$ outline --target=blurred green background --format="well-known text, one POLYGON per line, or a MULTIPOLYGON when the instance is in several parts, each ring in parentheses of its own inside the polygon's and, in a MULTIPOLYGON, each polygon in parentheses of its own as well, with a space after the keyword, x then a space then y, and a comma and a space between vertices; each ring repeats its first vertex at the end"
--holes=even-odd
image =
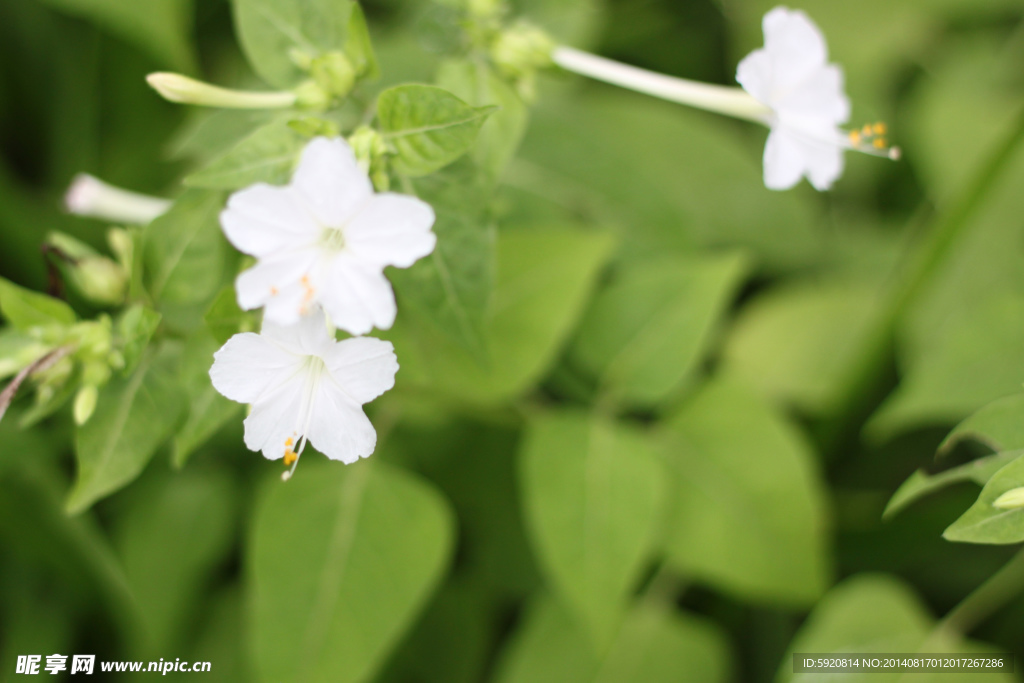
MULTIPOLYGON (((1013 548, 949 543, 940 534, 978 495, 973 483, 954 486, 883 523, 880 515, 893 492, 915 469, 928 465, 949 428, 992 400, 1021 390, 1024 368, 1024 152, 1015 141, 1024 94, 1024 4, 1016 0, 811 0, 797 4, 821 26, 846 77, 855 125, 884 119, 905 157, 899 163, 853 154, 833 191, 772 193, 759 180, 765 130, 555 73, 543 75, 521 149, 499 183, 492 210, 499 232, 496 302, 507 302, 506 330, 536 327, 536 335, 494 345, 494 368, 483 371, 439 347, 415 319, 401 319, 392 333, 402 367, 397 387, 370 409, 382 443, 373 458, 414 473, 446 498, 456 518, 451 559, 437 558, 437 580, 361 650, 362 668, 322 679, 422 683, 492 681, 789 680, 786 652, 860 642, 891 627, 889 643, 915 648, 934 623, 1012 557, 1013 548), (655 432, 685 441, 670 488, 618 502, 627 515, 655 518, 650 500, 664 498, 667 522, 642 521, 647 549, 628 550, 625 591, 638 607, 609 650, 595 649, 551 593, 616 631, 614 608, 589 602, 587 580, 556 547, 568 527, 547 528, 549 498, 573 495, 544 464, 547 451, 572 452, 593 420, 609 457, 650 447, 634 441, 655 432), (864 374, 859 363, 883 309, 885 294, 916 245, 958 210, 966 226, 886 334, 896 339, 864 374), (615 427, 598 399, 609 384, 620 393, 615 427), (643 328, 646 342, 626 350, 620 330, 643 328), (667 628, 647 605, 673 606, 674 627, 667 628), (510 292, 528 280, 536 291, 510 292)), ((301 506, 308 481, 355 476, 306 459, 289 491, 274 490, 279 469, 242 447, 240 420, 223 428, 178 471, 162 450, 139 479, 77 517, 64 514, 63 498, 75 474, 71 418, 64 412, 25 432, 9 414, 0 428, 0 680, 13 680, 16 654, 93 653, 104 660, 176 658, 213 661, 212 681, 276 680, 255 650, 305 637, 262 622, 253 569, 265 535, 281 534, 316 548, 321 510, 301 506)), ((237 45, 227 0, 7 0, 0 10, 0 276, 45 292, 48 277, 39 244, 56 229, 103 248, 106 224, 65 215, 61 194, 81 170, 132 190, 170 197, 180 194, 182 176, 238 141, 261 115, 212 113, 166 103, 144 84, 147 72, 170 69, 241 88, 257 86, 237 45)), ((761 43, 760 18, 773 4, 756 0, 529 0, 514 10, 572 46, 673 75, 731 85, 736 62, 761 43)), ((363 2, 386 84, 428 81, 459 40, 455 13, 446 5, 410 0, 363 2)), ((969 635, 996 650, 1024 654, 1024 597, 1015 597, 969 635)), ((987 450, 966 442, 952 454, 958 463, 987 450)), ((403 554, 391 547, 377 553, 386 566, 403 565, 403 554)), ((352 613, 354 632, 382 617, 352 613)), ((391 595, 386 584, 365 595, 391 595)))

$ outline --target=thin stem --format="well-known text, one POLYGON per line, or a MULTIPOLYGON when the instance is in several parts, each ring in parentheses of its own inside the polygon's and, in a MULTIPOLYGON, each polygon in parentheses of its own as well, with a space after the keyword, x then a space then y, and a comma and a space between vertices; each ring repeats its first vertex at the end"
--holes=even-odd
POLYGON ((598 80, 670 101, 765 124, 771 115, 771 110, 740 88, 709 84, 673 77, 620 63, 568 47, 559 47, 552 52, 552 60, 563 69, 598 80))
POLYGON ((1024 548, 1022 548, 1008 563, 970 594, 941 620, 934 631, 937 637, 965 635, 997 611, 1013 598, 1024 590, 1024 548))

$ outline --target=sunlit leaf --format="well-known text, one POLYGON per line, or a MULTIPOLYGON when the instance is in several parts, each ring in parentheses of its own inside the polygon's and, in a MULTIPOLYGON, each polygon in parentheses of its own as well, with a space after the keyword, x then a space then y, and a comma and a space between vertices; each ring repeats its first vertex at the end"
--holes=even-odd
POLYGON ((943 535, 947 540, 961 542, 995 544, 1010 544, 1024 541, 1024 508, 1003 509, 995 507, 993 503, 1006 492, 1024 486, 1024 458, 1017 457, 993 474, 988 480, 975 503, 958 519, 946 529, 943 535))
POLYGON ((1008 451, 989 456, 934 474, 930 474, 922 470, 918 470, 908 478, 892 496, 883 514, 885 518, 892 517, 921 498, 953 484, 968 481, 984 486, 992 476, 1004 466, 1021 455, 1022 451, 1008 451))

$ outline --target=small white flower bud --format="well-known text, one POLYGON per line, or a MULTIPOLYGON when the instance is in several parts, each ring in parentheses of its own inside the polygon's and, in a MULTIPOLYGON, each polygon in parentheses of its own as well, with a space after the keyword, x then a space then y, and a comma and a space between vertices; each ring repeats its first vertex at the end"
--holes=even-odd
POLYGON ((202 82, 179 74, 166 72, 150 73, 146 78, 148 84, 167 100, 178 103, 227 108, 258 109, 289 108, 295 104, 296 99, 294 94, 286 91, 266 92, 253 92, 228 89, 202 82))
POLYGON ((143 225, 167 211, 171 203, 166 200, 128 191, 107 184, 88 174, 77 174, 65 195, 65 207, 69 213, 113 222, 143 225))

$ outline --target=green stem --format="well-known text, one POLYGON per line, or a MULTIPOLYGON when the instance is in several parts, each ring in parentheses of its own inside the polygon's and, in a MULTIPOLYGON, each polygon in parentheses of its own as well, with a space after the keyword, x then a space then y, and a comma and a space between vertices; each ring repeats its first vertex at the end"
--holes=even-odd
POLYGON ((966 635, 1012 599, 1024 590, 1024 548, 1022 548, 1009 562, 969 595, 940 621, 932 637, 957 636, 966 635))

